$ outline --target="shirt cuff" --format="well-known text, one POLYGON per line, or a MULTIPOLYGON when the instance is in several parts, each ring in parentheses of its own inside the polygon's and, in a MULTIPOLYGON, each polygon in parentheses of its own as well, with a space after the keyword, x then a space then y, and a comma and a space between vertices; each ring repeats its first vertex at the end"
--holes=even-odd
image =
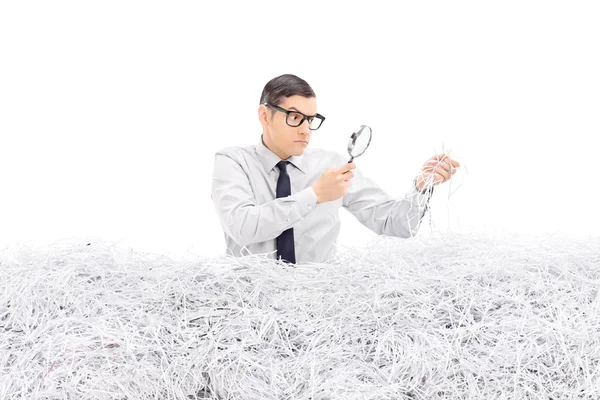
POLYGON ((414 187, 413 188, 409 196, 409 197, 412 201, 412 203, 416 205, 425 206, 429 201, 433 193, 434 188, 431 188, 423 193, 419 191, 414 187))
POLYGON ((295 194, 296 199, 299 209, 300 214, 303 216, 314 210, 317 204, 317 196, 312 187, 308 187, 295 194))

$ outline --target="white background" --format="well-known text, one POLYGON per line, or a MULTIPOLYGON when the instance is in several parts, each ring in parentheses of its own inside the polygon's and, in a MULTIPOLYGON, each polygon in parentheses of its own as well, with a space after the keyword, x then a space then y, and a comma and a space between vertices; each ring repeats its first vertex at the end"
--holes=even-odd
MULTIPOLYGON (((344 152, 349 134, 362 123, 373 127, 373 142, 356 164, 392 196, 403 197, 425 160, 444 149, 464 165, 452 181, 437 187, 432 203, 432 221, 440 232, 494 231, 530 234, 561 233, 574 236, 600 235, 598 147, 600 130, 600 9, 597 2, 515 1, 489 2, 330 2, 131 2, 122 0, 95 2, 0 2, 0 246, 26 240, 43 246, 57 240, 89 236, 117 242, 119 246, 174 256, 188 252, 210 256, 224 253, 224 238, 210 196, 213 154, 223 146, 257 144, 261 131, 256 112, 262 88, 272 77, 291 72, 310 82, 317 95, 319 112, 328 118, 322 129, 316 132, 310 145, 344 152)), ((364 244, 376 236, 343 209, 340 245, 364 244)))

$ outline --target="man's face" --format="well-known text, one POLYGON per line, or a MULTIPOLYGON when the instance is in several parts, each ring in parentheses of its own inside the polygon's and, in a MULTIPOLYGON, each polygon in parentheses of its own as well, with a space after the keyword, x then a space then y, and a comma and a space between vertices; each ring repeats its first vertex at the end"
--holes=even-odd
MULTIPOLYGON (((293 124, 293 116, 288 117, 285 112, 277 111, 273 112, 272 108, 262 105, 259 107, 259 117, 264 130, 264 134, 263 139, 268 148, 269 148, 282 159, 286 159, 292 155, 297 156, 302 155, 305 149, 310 141, 312 132, 309 128, 308 120, 303 121, 301 125, 296 127, 289 126, 286 122, 286 117, 293 124)), ((289 111, 297 111, 309 116, 314 116, 317 112, 317 105, 315 96, 309 98, 297 95, 285 98, 277 106, 289 111)))

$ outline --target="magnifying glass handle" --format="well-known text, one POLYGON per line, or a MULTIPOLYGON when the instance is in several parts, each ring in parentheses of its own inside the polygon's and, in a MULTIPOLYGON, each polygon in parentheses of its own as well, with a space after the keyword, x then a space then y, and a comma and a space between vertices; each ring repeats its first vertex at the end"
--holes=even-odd
MULTIPOLYGON (((350 157, 352 158, 347 162, 350 163, 353 161, 354 157, 350 157)), ((347 171, 342 174, 344 174, 350 172, 348 171, 347 171)))

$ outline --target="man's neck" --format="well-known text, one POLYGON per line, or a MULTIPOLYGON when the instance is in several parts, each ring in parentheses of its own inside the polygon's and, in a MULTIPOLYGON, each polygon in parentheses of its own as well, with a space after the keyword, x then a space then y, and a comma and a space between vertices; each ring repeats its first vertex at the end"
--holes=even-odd
POLYGON ((277 150, 274 145, 270 145, 269 140, 265 140, 264 132, 261 136, 262 144, 266 147, 272 152, 277 155, 280 159, 285 160, 286 160, 291 156, 285 154, 281 151, 277 151, 277 150))

